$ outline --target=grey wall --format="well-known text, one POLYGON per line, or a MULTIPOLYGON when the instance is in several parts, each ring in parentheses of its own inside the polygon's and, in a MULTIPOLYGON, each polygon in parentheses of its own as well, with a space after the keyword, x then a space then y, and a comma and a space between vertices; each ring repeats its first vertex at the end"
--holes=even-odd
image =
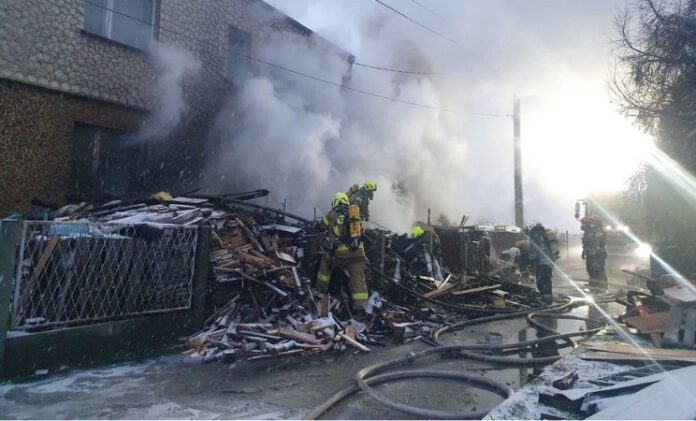
MULTIPOLYGON (((155 73, 146 53, 83 33, 85 6, 84 0, 2 0, 0 4, 0 77, 51 89, 130 106, 148 109, 154 105, 150 90, 155 73)), ((288 31, 308 35, 310 31, 259 0, 156 0, 157 4, 155 37, 163 42, 185 47, 203 62, 202 74, 186 90, 188 96, 204 100, 206 94, 226 84, 224 75, 228 54, 228 27, 232 25, 252 34, 253 39, 273 31, 288 31)))

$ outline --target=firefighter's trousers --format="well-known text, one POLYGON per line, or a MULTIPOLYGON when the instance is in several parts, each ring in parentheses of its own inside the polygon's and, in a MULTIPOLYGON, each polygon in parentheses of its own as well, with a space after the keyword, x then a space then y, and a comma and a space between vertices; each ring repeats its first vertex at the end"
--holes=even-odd
POLYGON ((547 296, 552 296, 552 280, 553 266, 548 263, 538 263, 536 266, 536 282, 537 288, 542 295, 547 296))
POLYGON ((368 291, 365 279, 365 257, 363 252, 352 251, 347 253, 336 252, 333 257, 328 253, 323 256, 320 262, 319 270, 317 277, 320 289, 324 292, 328 291, 332 269, 341 269, 347 271, 350 279, 349 283, 349 287, 351 294, 353 309, 362 309, 363 304, 368 300, 368 291))

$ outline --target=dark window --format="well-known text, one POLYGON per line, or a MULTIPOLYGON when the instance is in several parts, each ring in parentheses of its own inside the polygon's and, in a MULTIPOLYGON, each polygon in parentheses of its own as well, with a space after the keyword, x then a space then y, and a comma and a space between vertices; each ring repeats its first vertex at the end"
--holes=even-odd
POLYGON ((154 14, 154 0, 85 0, 84 31, 143 50, 148 50, 153 36, 154 14))
POLYGON ((248 64, 249 62, 246 56, 250 55, 251 36, 250 34, 230 25, 229 32, 229 45, 228 58, 227 73, 230 78, 244 76, 248 70, 248 64))
POLYGON ((95 198, 120 197, 129 195, 136 191, 142 182, 140 175, 145 165, 147 153, 146 146, 141 142, 136 142, 133 136, 123 132, 91 125, 76 123, 74 127, 73 145, 71 159, 72 183, 72 190, 74 195, 81 198, 95 198))

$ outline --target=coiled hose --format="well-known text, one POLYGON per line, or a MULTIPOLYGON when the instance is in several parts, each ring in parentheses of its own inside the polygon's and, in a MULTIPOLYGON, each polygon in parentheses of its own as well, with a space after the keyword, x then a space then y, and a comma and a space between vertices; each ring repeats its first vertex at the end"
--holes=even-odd
POLYGON ((385 370, 412 363, 421 358, 437 354, 454 355, 465 358, 517 367, 546 365, 558 360, 561 356, 523 358, 494 356, 471 351, 506 351, 523 350, 537 344, 559 340, 564 340, 569 345, 574 346, 571 337, 592 335, 604 327, 606 323, 588 318, 560 313, 581 305, 587 305, 585 301, 569 299, 567 303, 541 311, 527 311, 495 315, 456 323, 436 330, 432 336, 433 341, 440 346, 415 353, 412 352, 403 357, 369 366, 359 371, 355 376, 354 383, 342 389, 308 415, 305 419, 317 419, 332 407, 344 399, 361 390, 378 402, 388 407, 420 418, 459 419, 479 419, 486 415, 489 410, 462 412, 434 410, 415 407, 394 400, 376 391, 371 385, 397 379, 419 377, 436 377, 468 382, 495 392, 506 398, 510 395, 509 387, 499 382, 479 376, 460 373, 425 370, 417 370, 377 375, 385 370), (443 346, 438 337, 443 333, 456 331, 461 328, 499 320, 511 319, 526 315, 529 324, 551 335, 533 340, 510 344, 492 345, 461 345, 443 346), (552 329, 537 322, 534 318, 553 318, 579 320, 594 323, 600 326, 588 330, 561 334, 552 329))

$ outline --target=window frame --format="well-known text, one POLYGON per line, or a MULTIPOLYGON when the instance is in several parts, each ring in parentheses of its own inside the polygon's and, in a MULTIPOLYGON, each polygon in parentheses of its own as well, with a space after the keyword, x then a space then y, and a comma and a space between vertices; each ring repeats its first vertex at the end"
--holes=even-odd
MULTIPOLYGON (((151 46, 151 41, 144 47, 135 45, 113 38, 113 16, 118 13, 114 12, 115 8, 114 5, 117 0, 106 0, 106 5, 104 9, 105 28, 104 33, 93 31, 86 29, 87 23, 87 8, 91 5, 85 0, 85 5, 82 28, 80 32, 85 35, 99 39, 119 46, 137 51, 146 52, 150 50, 151 46)), ((151 16, 149 25, 150 31, 150 36, 149 40, 152 41, 159 39, 160 9, 160 0, 152 0, 152 5, 151 16)), ((102 8, 102 6, 96 5, 92 7, 102 8)), ((140 22, 144 25, 146 23, 140 22)))
POLYGON ((119 173, 120 181, 126 183, 124 194, 131 194, 126 184, 129 182, 121 177, 136 178, 147 165, 149 158, 149 147, 145 142, 140 143, 128 144, 129 139, 133 138, 134 132, 74 120, 71 141, 70 164, 70 174, 71 196, 86 199, 111 196, 117 183, 113 184, 108 188, 98 182, 108 178, 104 172, 115 171, 119 173), (113 161, 114 157, 109 155, 109 151, 118 150, 117 161, 121 161, 124 156, 127 160, 128 155, 137 155, 128 165, 109 166, 109 158, 113 161))
POLYGON ((227 79, 231 81, 240 76, 245 76, 250 71, 248 58, 239 56, 233 53, 233 36, 238 35, 244 45, 245 51, 241 53, 250 56, 252 44, 252 34, 234 25, 228 25, 227 38, 227 43, 228 55, 226 61, 226 68, 225 75, 227 79), (240 66, 234 67, 233 64, 237 65, 240 63, 244 63, 243 68, 240 66))

